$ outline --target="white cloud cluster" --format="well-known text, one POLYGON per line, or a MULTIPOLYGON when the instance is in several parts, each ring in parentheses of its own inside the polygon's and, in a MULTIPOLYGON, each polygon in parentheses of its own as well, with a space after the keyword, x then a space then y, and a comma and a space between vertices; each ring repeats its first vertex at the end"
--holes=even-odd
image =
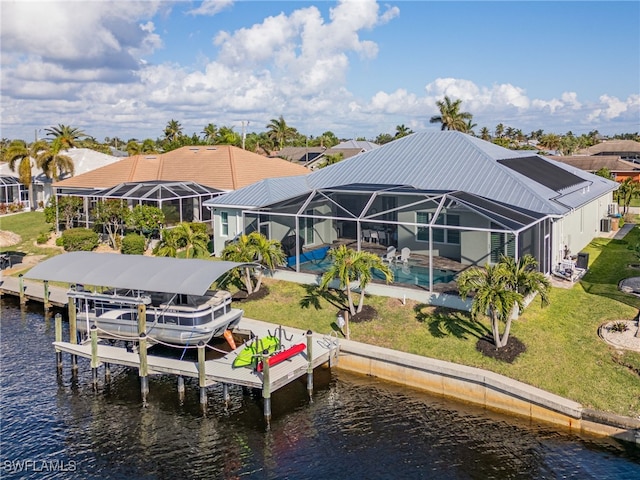
POLYGON ((23 137, 34 129, 61 123, 74 125, 99 138, 116 135, 126 138, 158 137, 169 119, 179 119, 188 134, 200 132, 205 124, 236 125, 247 119, 259 131, 272 118, 282 115, 301 132, 316 135, 330 129, 340 136, 366 136, 370 139, 383 132, 393 133, 396 125, 404 124, 416 130, 430 126, 428 118, 437 113, 435 103, 446 95, 463 101, 463 109, 472 113, 479 127, 505 123, 524 130, 543 128, 550 130, 568 125, 575 131, 621 122, 622 131, 630 131, 638 123, 639 95, 622 100, 604 94, 594 103, 579 101, 576 93, 570 91, 550 100, 530 98, 523 88, 507 83, 481 86, 466 78, 425 78, 424 92, 411 92, 400 85, 395 91, 379 91, 369 98, 362 98, 357 90, 349 88, 348 75, 352 61, 376 59, 380 46, 364 36, 401 14, 396 6, 382 6, 373 0, 340 0, 325 19, 318 7, 305 5, 290 12, 267 17, 260 22, 244 28, 212 34, 211 47, 217 49, 214 59, 200 58, 198 66, 169 63, 154 64, 144 59, 164 44, 153 21, 156 15, 214 16, 234 5, 232 0, 210 0, 190 9, 172 11, 185 5, 153 1, 123 2, 3 2, 1 32, 2 48, 2 137, 23 137))

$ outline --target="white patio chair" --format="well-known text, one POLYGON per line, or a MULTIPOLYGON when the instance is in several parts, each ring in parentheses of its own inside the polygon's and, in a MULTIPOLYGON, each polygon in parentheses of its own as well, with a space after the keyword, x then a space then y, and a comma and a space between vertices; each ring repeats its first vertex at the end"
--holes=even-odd
POLYGON ((410 256, 411 251, 409 247, 403 247, 401 250, 401 254, 397 256, 396 257, 396 261, 398 261, 404 263, 408 263, 410 256))
POLYGON ((370 236, 371 234, 371 242, 374 243, 379 243, 379 232, 377 231, 371 231, 370 236))
POLYGON ((387 240, 387 233, 384 231, 381 231, 377 232, 378 237, 378 241, 380 245, 388 245, 389 242, 387 240))
POLYGON ((390 264, 395 261, 396 255, 396 247, 392 246, 388 246, 387 248, 387 252, 386 253, 382 255, 382 258, 383 262, 387 262, 390 264))
POLYGON ((368 242, 370 242, 372 233, 370 229, 363 229, 362 232, 362 240, 368 242))

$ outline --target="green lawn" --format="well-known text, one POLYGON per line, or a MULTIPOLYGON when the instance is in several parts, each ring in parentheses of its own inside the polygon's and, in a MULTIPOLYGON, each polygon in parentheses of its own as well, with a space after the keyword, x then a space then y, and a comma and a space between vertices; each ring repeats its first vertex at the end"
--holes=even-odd
MULTIPOLYGON (((512 333, 526 345, 527 351, 512 364, 502 363, 483 356, 475 348, 476 340, 488 331, 488 322, 473 322, 467 313, 408 302, 404 306, 399 300, 382 297, 367 297, 367 304, 374 306, 380 315, 372 322, 351 325, 351 339, 358 341, 491 370, 582 403, 586 407, 637 417, 640 406, 640 353, 618 353, 598 338, 597 331, 599 325, 610 320, 634 318, 640 308, 640 298, 620 292, 616 287, 621 279, 640 275, 640 270, 629 268, 629 264, 640 263, 631 247, 640 241, 640 228, 636 227, 624 240, 595 239, 586 250, 590 256, 590 269, 581 282, 569 290, 554 288, 551 293, 551 305, 543 310, 535 301, 513 325, 512 333)), ((241 303, 246 316, 278 324, 327 333, 334 328, 339 302, 331 293, 320 296, 314 288, 282 281, 265 280, 271 294, 260 300, 241 303)), ((20 245, 3 249, 46 255, 57 253, 34 245, 37 235, 49 230, 40 211, 0 218, 0 229, 14 231, 24 238, 20 245)))

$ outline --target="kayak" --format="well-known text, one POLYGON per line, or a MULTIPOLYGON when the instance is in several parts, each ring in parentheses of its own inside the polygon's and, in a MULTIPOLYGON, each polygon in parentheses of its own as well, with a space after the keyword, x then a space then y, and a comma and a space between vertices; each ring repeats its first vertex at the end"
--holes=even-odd
MULTIPOLYGON (((305 350, 306 346, 304 343, 300 343, 280 352, 276 353, 272 355, 268 358, 268 364, 270 367, 278 364, 305 350)), ((261 360, 257 366, 257 371, 262 372, 264 368, 263 362, 261 360)))
POLYGON ((239 352, 233 363, 233 368, 244 367, 252 367, 257 365, 258 358, 254 356, 267 350, 267 356, 277 351, 279 347, 279 341, 277 337, 271 336, 265 336, 267 337, 255 339, 248 345, 244 349, 239 352))

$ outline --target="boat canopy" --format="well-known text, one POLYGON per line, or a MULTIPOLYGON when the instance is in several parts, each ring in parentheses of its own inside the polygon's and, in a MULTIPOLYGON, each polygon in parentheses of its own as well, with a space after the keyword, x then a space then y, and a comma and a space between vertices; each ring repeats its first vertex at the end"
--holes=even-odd
POLYGON ((53 257, 37 265, 25 274, 25 278, 106 287, 192 295, 204 295, 213 283, 230 270, 243 266, 259 267, 259 264, 224 261, 213 261, 197 259, 180 259, 168 257, 153 257, 138 255, 119 255, 106 253, 84 252, 72 252, 53 257))

